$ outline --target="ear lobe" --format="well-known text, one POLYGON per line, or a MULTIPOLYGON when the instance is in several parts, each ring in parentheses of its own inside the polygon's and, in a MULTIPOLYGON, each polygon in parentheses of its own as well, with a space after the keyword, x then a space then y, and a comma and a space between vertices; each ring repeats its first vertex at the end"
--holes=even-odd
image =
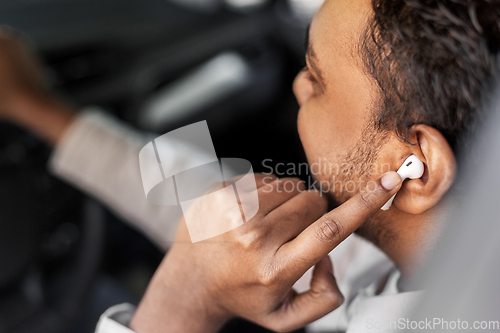
POLYGON ((402 188, 394 200, 394 205, 400 210, 412 214, 422 214, 437 205, 453 184, 456 174, 456 162, 454 154, 450 146, 444 136, 439 131, 432 127, 425 125, 416 125, 411 129, 410 141, 417 143, 412 149, 412 153, 418 157, 425 165, 424 175, 419 179, 405 181, 402 188))

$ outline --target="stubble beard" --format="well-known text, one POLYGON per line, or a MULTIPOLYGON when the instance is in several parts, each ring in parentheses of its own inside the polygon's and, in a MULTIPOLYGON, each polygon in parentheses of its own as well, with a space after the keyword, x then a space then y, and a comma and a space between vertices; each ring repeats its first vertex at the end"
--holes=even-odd
MULTIPOLYGON (((324 192, 329 201, 329 211, 344 203, 365 188, 373 179, 370 171, 376 162, 383 144, 387 142, 388 138, 388 133, 378 130, 372 121, 363 132, 359 141, 346 155, 341 158, 342 164, 350 167, 337 174, 328 176, 330 185, 329 190, 324 192), (356 188, 352 191, 352 187, 347 190, 347 184, 356 184, 356 188)), ((396 235, 390 225, 389 221, 385 220, 380 214, 375 214, 358 229, 356 233, 379 247, 386 242, 395 241, 396 235)))

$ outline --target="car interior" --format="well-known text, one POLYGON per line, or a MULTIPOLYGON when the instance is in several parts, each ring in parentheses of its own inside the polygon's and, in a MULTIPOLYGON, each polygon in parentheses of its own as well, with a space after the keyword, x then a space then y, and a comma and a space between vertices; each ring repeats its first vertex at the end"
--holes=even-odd
MULTIPOLYGON (((219 156, 232 156, 235 151, 242 152, 240 157, 251 161, 256 172, 263 171, 262 159, 272 159, 273 163, 305 161, 296 130, 297 105, 291 90, 293 78, 303 65, 303 42, 308 19, 303 10, 295 12, 298 1, 225 1, 111 0, 21 0, 17 1, 0 1, 0 24, 13 27, 23 35, 43 61, 53 89, 76 108, 95 105, 140 131, 160 134, 200 120, 207 120, 219 156)), ((90 196, 52 176, 46 168, 51 151, 38 137, 6 122, 0 122, 0 332, 93 332, 99 315, 111 305, 126 302, 137 304, 164 253, 146 238, 90 196)))
MULTIPOLYGON (((203 120, 207 121, 218 156, 243 158, 250 161, 255 172, 266 172, 262 160, 273 160, 269 164, 306 162, 296 128, 298 106, 291 89, 295 75, 304 65, 304 37, 309 22, 320 1, 301 0, 0 0, 0 24, 15 28, 43 60, 52 88, 77 108, 95 105, 139 131, 160 134, 203 120)), ((51 175, 46 166, 53 150, 35 135, 4 121, 0 121, 0 333, 93 333, 100 315, 110 306, 126 302, 137 305, 164 253, 143 235, 93 197, 51 175)), ((498 299, 498 218, 494 209, 498 202, 498 181, 492 176, 498 168, 498 121, 498 115, 488 126, 484 139, 476 144, 477 157, 468 160, 485 162, 481 165, 467 163, 469 170, 464 176, 472 190, 454 212, 450 229, 420 281, 432 288, 415 314, 417 319, 442 311, 443 316, 455 314, 473 318, 498 314, 498 299), (481 230, 492 230, 486 236, 481 230)), ((232 320, 221 332, 269 332, 242 320, 232 320)))

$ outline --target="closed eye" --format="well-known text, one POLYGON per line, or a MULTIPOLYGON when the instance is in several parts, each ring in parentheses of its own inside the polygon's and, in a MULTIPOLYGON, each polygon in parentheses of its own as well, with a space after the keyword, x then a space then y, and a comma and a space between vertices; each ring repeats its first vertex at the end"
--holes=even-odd
POLYGON ((312 83, 314 84, 318 84, 318 82, 315 78, 310 71, 307 66, 305 67, 304 67, 302 71, 306 74, 306 78, 312 83))
POLYGON ((306 74, 306 79, 310 81, 316 89, 317 89, 322 92, 323 90, 317 79, 316 79, 307 66, 305 67, 304 67, 302 71, 306 74))

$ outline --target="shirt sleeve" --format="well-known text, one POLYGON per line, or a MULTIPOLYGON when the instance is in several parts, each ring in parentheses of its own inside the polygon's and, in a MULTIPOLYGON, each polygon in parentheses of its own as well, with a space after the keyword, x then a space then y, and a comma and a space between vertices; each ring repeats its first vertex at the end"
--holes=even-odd
MULTIPOLYGON (((166 250, 174 240, 178 222, 182 216, 182 209, 178 206, 160 206, 149 203, 145 196, 140 173, 139 158, 139 153, 143 146, 153 139, 153 135, 142 133, 122 123, 95 107, 89 107, 84 109, 70 126, 55 149, 49 162, 49 168, 52 173, 97 198, 125 220, 138 229, 147 236, 162 249, 166 250)), ((176 163, 189 163, 190 159, 203 152, 195 149, 191 146, 183 146, 181 142, 176 150, 169 152, 170 159, 176 163)))
POLYGON ((95 333, 135 333, 135 331, 131 330, 128 326, 133 316, 135 311, 135 307, 129 304, 121 304, 112 307, 102 314, 97 324, 96 328, 95 333))

